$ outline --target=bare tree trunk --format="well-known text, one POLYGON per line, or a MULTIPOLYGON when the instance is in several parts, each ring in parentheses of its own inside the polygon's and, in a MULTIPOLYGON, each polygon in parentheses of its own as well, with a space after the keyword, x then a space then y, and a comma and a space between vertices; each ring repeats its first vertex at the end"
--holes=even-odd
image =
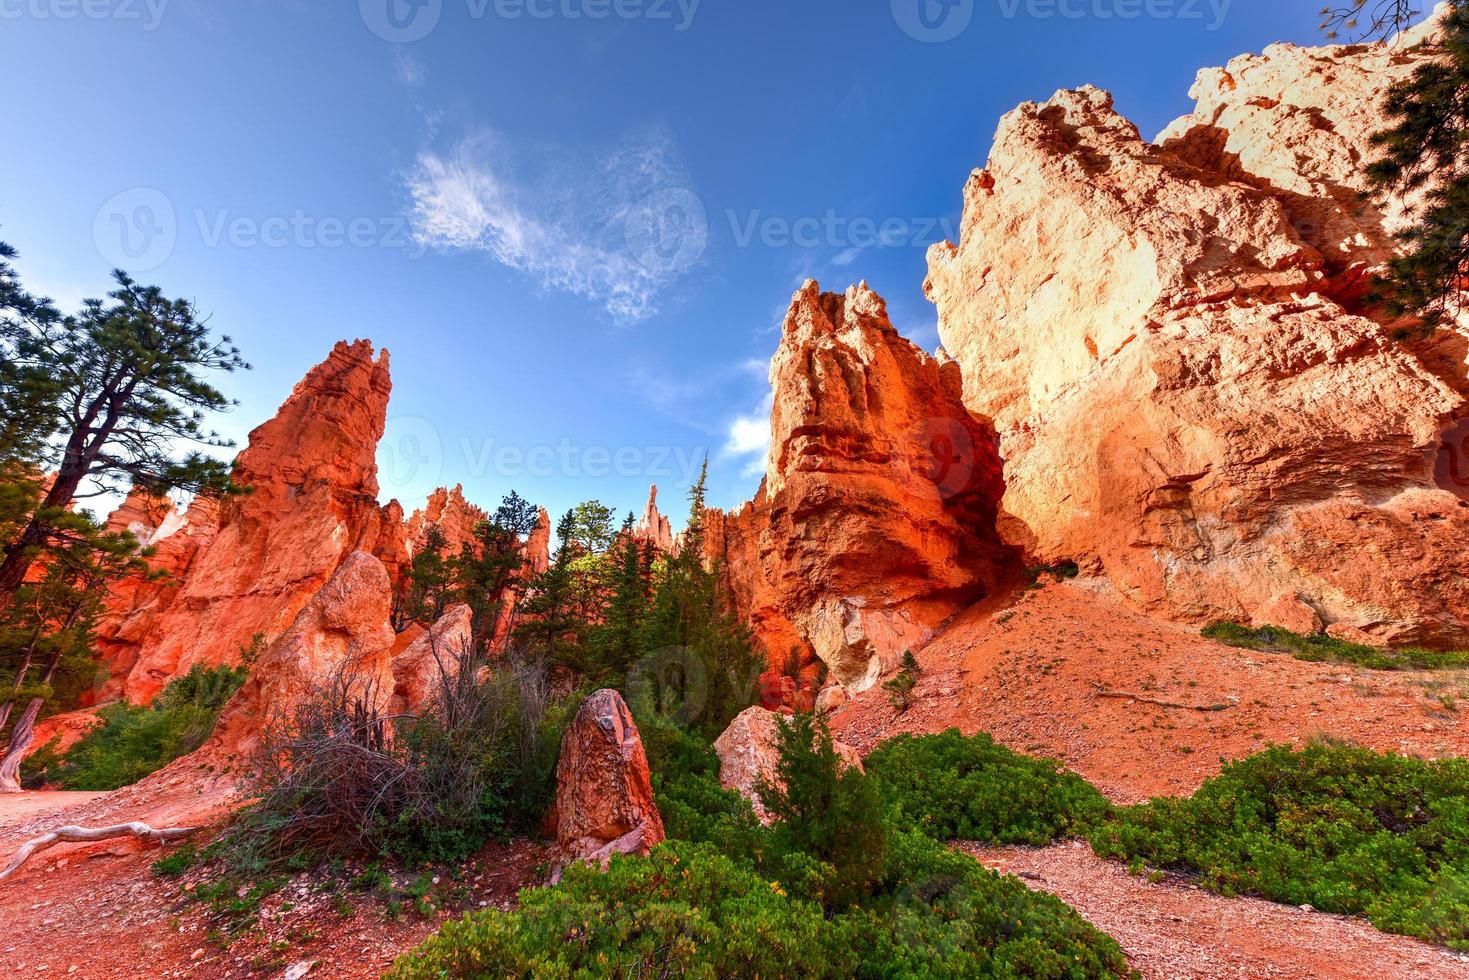
POLYGON ((27 842, 19 849, 10 863, 0 874, 0 881, 10 877, 35 853, 63 842, 89 842, 129 836, 156 842, 170 842, 192 834, 199 828, 192 827, 162 828, 156 829, 145 823, 133 822, 126 824, 97 828, 84 828, 76 826, 62 827, 27 842))
POLYGON ((17 793, 22 791, 19 775, 20 765, 33 739, 35 722, 44 701, 42 698, 33 698, 16 724, 9 748, 0 764, 0 793, 17 793))

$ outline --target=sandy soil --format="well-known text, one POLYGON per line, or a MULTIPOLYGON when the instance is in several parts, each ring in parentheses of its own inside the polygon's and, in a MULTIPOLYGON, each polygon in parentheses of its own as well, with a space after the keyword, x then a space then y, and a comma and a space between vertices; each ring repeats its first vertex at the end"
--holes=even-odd
POLYGON ((52 792, 31 792, 16 794, 0 794, 0 827, 22 824, 50 813, 63 810, 98 799, 105 795, 101 793, 56 791, 52 792))
POLYGON ((1133 966, 1150 980, 1453 980, 1469 976, 1469 957, 1408 938, 1381 933, 1362 920, 1310 911, 1250 898, 1224 898, 1198 889, 1182 879, 1172 878, 1156 883, 1129 874, 1123 865, 1098 858, 1084 842, 1068 842, 1044 848, 989 848, 968 844, 958 845, 995 870, 1020 875, 1029 887, 1055 894, 1120 943, 1133 966))
POLYGON ((1271 743, 1299 743, 1318 734, 1347 739, 1378 749, 1428 756, 1469 755, 1469 675, 1462 671, 1427 674, 1373 671, 1339 665, 1303 663, 1288 656, 1241 650, 1202 639, 1196 630, 1150 619, 1124 606, 1103 582, 1057 582, 963 613, 917 656, 924 669, 912 708, 900 716, 879 686, 842 707, 831 720, 838 737, 864 751, 901 732, 936 732, 954 726, 967 733, 987 732, 1016 750, 1059 758, 1119 802, 1190 793, 1220 768, 1223 760, 1247 756, 1271 743))
MULTIPOLYGON (((430 893, 438 908, 424 916, 405 908, 395 918, 384 895, 345 887, 319 888, 320 876, 298 875, 260 905, 260 927, 226 945, 217 938, 218 921, 211 920, 203 903, 189 900, 186 889, 203 879, 161 880, 150 869, 164 850, 129 838, 83 845, 60 845, 38 854, 0 887, 0 920, 8 925, 0 946, 0 976, 62 976, 82 978, 233 977, 281 977, 291 969, 296 977, 372 978, 450 919, 468 910, 491 907, 509 908, 524 885, 538 883, 547 860, 543 846, 524 842, 488 847, 470 863, 458 882, 443 874, 430 893)), ((180 762, 134 787, 107 794, 32 793, 0 798, 0 858, 7 860, 21 842, 63 824, 98 826, 140 818, 156 826, 204 825, 201 843, 233 803, 229 784, 180 762)))

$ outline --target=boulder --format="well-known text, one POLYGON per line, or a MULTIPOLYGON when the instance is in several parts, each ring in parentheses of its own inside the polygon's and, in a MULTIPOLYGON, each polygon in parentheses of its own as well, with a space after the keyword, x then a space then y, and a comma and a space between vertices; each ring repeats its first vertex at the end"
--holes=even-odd
POLYGON ((206 751, 235 756, 253 751, 266 727, 283 718, 307 695, 327 690, 340 681, 353 697, 363 698, 379 708, 385 708, 394 686, 389 654, 395 638, 390 624, 391 584, 383 564, 372 555, 361 551, 350 554, 325 586, 307 602, 287 631, 263 653, 239 692, 223 710, 206 751))
POLYGON ((472 641, 472 611, 468 605, 461 603, 450 607, 429 630, 420 630, 417 637, 391 659, 393 682, 394 710, 418 715, 427 707, 440 682, 441 670, 450 669, 463 648, 472 641))
MULTIPOLYGON (((736 790, 748 799, 760 820, 767 825, 774 820, 761 802, 756 788, 762 780, 771 782, 775 779, 779 758, 778 743, 781 714, 756 706, 747 709, 735 718, 715 742, 715 749, 720 761, 720 782, 727 788, 736 790)), ((860 754, 853 748, 841 742, 833 742, 843 766, 863 770, 860 754)))
POLYGON ((580 706, 564 737, 557 772, 555 819, 558 848, 566 859, 605 863, 613 854, 646 854, 666 837, 653 797, 649 766, 639 732, 624 700, 616 690, 603 689, 589 696, 580 706))

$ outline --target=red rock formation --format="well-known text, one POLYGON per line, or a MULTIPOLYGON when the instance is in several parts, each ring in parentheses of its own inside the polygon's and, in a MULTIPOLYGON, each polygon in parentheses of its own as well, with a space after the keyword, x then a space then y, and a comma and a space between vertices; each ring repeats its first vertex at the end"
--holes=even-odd
POLYGON ((205 751, 233 755, 245 754, 254 749, 265 726, 284 716, 308 692, 326 690, 341 677, 349 683, 351 693, 384 706, 394 687, 389 655, 395 637, 390 624, 391 584, 383 564, 365 551, 349 553, 326 585, 300 610, 290 628, 270 646, 252 669, 244 686, 221 714, 215 733, 205 751))
POLYGON ((650 489, 644 513, 635 528, 634 535, 639 541, 652 543, 661 553, 672 553, 675 548, 675 538, 669 518, 660 513, 657 506, 658 487, 654 484, 650 489))
POLYGON ((1469 643, 1469 505, 1434 485, 1434 467, 1446 431, 1463 412, 1464 398, 1378 323, 1347 311, 1363 271, 1383 262, 1390 223, 1354 197, 1383 88, 1422 55, 1374 46, 1305 50, 1279 46, 1200 77, 1198 113, 1170 128, 1161 146, 1145 143, 1098 89, 1061 92, 1044 105, 1025 104, 1002 120, 988 165, 968 180, 960 243, 933 247, 926 290, 938 307, 943 343, 963 367, 967 406, 997 420, 1006 464, 1003 533, 1042 561, 1072 559, 1106 572, 1129 599, 1150 610, 1194 621, 1223 617, 1260 620, 1288 611, 1300 625, 1315 620, 1389 641, 1469 643))
POLYGON ((908 649, 923 644, 941 622, 994 585, 1008 556, 994 533, 995 509, 1002 490, 993 429, 963 407, 958 366, 938 362, 901 337, 889 322, 883 301, 863 284, 840 294, 824 294, 810 281, 794 297, 771 369, 774 398, 771 451, 766 479, 755 499, 733 514, 710 513, 707 549, 725 570, 738 609, 752 625, 776 668, 783 666, 793 650, 817 655, 841 683, 858 692, 869 686, 908 649))
POLYGON ((474 532, 477 525, 490 517, 483 509, 468 502, 463 495, 462 485, 457 485, 451 489, 439 488, 431 493, 424 508, 417 510, 409 517, 406 527, 407 546, 410 554, 418 552, 423 547, 430 527, 438 527, 445 539, 444 555, 451 556, 459 554, 463 546, 475 542, 474 532))
POLYGON ((232 755, 246 754, 256 747, 262 729, 285 716, 306 693, 328 690, 341 679, 352 693, 384 707, 392 691, 392 670, 388 662, 394 636, 389 618, 392 612, 392 587, 381 561, 364 551, 354 551, 343 560, 330 581, 307 602, 287 631, 264 651, 240 690, 222 712, 206 751, 232 755))
MULTIPOLYGON (((761 781, 775 781, 779 759, 778 739, 780 715, 758 706, 747 709, 735 718, 713 745, 720 762, 720 781, 724 787, 738 791, 750 801, 757 817, 767 825, 774 820, 760 800, 757 789, 761 781)), ((853 748, 841 742, 833 742, 843 767, 853 767, 863 770, 860 754, 853 748)))
POLYGON ((451 606, 429 630, 423 630, 403 649, 392 657, 391 665, 395 713, 419 714, 427 706, 441 677, 440 671, 448 667, 472 638, 472 612, 469 606, 461 603, 451 606))
POLYGON ((661 818, 654 802, 648 763, 637 727, 620 693, 606 688, 589 696, 578 710, 564 737, 557 773, 555 824, 559 850, 569 859, 603 863, 614 854, 646 854, 666 837, 661 818))
POLYGON ((189 524, 198 532, 166 560, 182 567, 181 583, 142 600, 120 596, 115 627, 101 632, 113 663, 129 666, 119 685, 129 700, 146 703, 174 676, 197 663, 230 663, 259 635, 268 643, 283 632, 352 552, 362 549, 397 564, 395 519, 401 509, 381 510, 376 500, 375 447, 384 430, 390 385, 387 352, 376 359, 369 341, 352 344, 341 343, 299 383, 276 417, 254 430, 235 463, 235 481, 252 488, 249 493, 225 500, 218 505, 217 531, 206 535, 212 506, 203 502, 190 509, 189 524))

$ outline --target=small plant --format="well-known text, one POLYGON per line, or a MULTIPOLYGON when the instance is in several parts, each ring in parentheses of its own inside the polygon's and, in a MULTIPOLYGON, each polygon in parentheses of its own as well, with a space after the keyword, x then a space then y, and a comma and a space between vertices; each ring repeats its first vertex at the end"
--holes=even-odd
POLYGON ((1222 620, 1210 625, 1201 632, 1204 637, 1231 646, 1265 652, 1288 653, 1301 661, 1349 664, 1375 670, 1439 670, 1469 667, 1469 652, 1453 652, 1433 651, 1419 648, 1385 649, 1347 641, 1322 634, 1306 636, 1275 626, 1252 628, 1222 620))
POLYGON ((68 790, 108 791, 129 785, 203 745, 211 735, 219 713, 245 681, 249 668, 226 666, 210 668, 198 664, 187 673, 171 682, 148 708, 121 703, 102 708, 98 715, 104 723, 88 732, 56 764, 47 760, 46 779, 68 790))
POLYGON ((194 845, 185 843, 175 848, 152 864, 151 869, 155 876, 167 878, 175 878, 180 877, 193 867, 199 859, 199 851, 194 845))
POLYGON ((899 713, 906 713, 912 705, 914 699, 913 694, 917 681, 913 675, 905 671, 901 671, 896 675, 883 684, 884 690, 888 691, 891 703, 899 713))
POLYGON ((1026 569, 1030 589, 1037 589, 1042 587, 1040 580, 1043 575, 1049 575, 1057 581, 1077 578, 1081 572, 1076 562, 1067 560, 1055 563, 1031 566, 1026 569))

